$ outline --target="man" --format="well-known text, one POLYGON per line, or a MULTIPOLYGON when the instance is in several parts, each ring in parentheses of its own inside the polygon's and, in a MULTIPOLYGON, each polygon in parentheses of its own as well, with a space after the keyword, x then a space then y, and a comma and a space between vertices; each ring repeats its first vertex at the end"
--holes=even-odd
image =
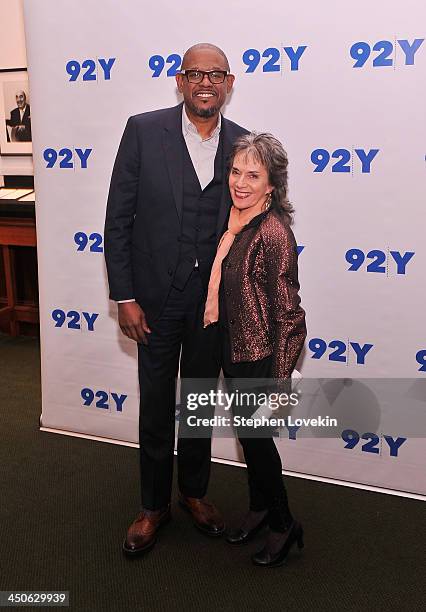
MULTIPOLYGON (((129 528, 122 550, 131 556, 153 548, 159 527, 169 520, 175 431, 175 388, 179 365, 181 378, 216 378, 219 373, 217 326, 203 327, 203 313, 209 277, 218 241, 223 232, 231 202, 227 184, 226 160, 235 139, 247 131, 220 115, 220 110, 233 86, 234 76, 229 73, 229 63, 222 50, 211 44, 203 43, 192 47, 184 54, 181 73, 176 76, 177 86, 185 101, 176 107, 140 114, 129 119, 120 145, 112 175, 105 226, 105 250, 111 299, 118 301, 118 320, 123 333, 137 342, 140 391, 140 422, 139 427, 142 510, 129 528)), ((217 509, 205 499, 210 470, 211 442, 210 437, 179 437, 177 462, 181 505, 190 513, 196 526, 207 535, 218 536, 224 532, 224 523, 217 509)))
POLYGON ((26 102, 26 96, 25 92, 21 90, 16 93, 16 101, 17 107, 11 111, 11 118, 6 120, 6 124, 12 128, 12 141, 29 142, 32 140, 31 131, 31 127, 30 106, 26 102))

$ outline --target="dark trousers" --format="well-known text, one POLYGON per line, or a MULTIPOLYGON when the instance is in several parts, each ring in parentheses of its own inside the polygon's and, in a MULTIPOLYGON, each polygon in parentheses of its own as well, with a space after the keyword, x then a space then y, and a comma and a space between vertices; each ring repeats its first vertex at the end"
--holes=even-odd
MULTIPOLYGON (((260 438, 244 435, 244 431, 237 431, 238 439, 242 447, 247 468, 250 510, 257 511, 268 510, 268 523, 270 528, 276 531, 283 531, 287 529, 293 519, 289 509, 287 494, 282 476, 282 466, 281 459, 270 431, 264 429, 260 438)), ((222 327, 221 332, 222 367, 227 386, 229 391, 241 390, 245 379, 266 379, 270 378, 271 362, 271 357, 267 357, 258 361, 231 363, 230 343, 228 331, 222 327)), ((248 417, 257 409, 250 406, 249 410, 233 409, 239 414, 248 417)), ((249 391, 256 391, 254 387, 249 391)))
MULTIPOLYGON (((138 344, 138 361, 140 392, 140 408, 139 431, 142 504, 145 509, 156 510, 163 508, 170 502, 172 485, 175 432, 176 381, 180 363, 180 378, 217 378, 220 370, 218 327, 213 325, 203 330, 203 317, 206 294, 198 270, 194 270, 182 291, 172 287, 160 318, 154 322, 147 321, 152 333, 148 335, 148 345, 138 344)), ((199 498, 206 494, 210 472, 211 452, 211 439, 207 437, 194 438, 179 438, 177 447, 178 481, 180 490, 184 495, 199 498)))

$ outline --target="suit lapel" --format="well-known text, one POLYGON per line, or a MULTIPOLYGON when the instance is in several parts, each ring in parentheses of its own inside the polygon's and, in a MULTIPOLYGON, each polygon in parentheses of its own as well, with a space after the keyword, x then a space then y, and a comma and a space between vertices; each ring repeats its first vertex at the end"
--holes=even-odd
POLYGON ((170 179, 177 212, 180 220, 182 216, 183 198, 183 146, 182 123, 182 103, 172 109, 170 115, 165 123, 163 133, 163 145, 166 162, 170 179))
POLYGON ((232 136, 226 119, 222 115, 222 124, 221 129, 223 141, 222 178, 223 182, 222 189, 222 193, 219 211, 217 221, 216 233, 217 243, 220 239, 223 232, 225 223, 228 216, 231 205, 231 201, 228 186, 228 168, 227 164, 229 155, 233 146, 232 136))

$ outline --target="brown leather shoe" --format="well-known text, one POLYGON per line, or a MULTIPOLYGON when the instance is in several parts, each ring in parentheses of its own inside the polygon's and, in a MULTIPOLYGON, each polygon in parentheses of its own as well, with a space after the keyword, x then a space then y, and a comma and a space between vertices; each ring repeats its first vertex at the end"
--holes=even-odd
POLYGON ((135 556, 147 552, 155 545, 157 532, 161 526, 168 522, 171 519, 170 504, 165 509, 157 511, 152 511, 143 509, 138 515, 135 520, 130 526, 127 532, 127 536, 123 543, 123 551, 130 556, 135 556))
POLYGON ((214 537, 221 536, 225 530, 225 524, 220 514, 214 505, 209 502, 205 498, 197 499, 199 498, 188 497, 181 494, 180 493, 179 500, 180 505, 191 514, 194 524, 199 530, 208 535, 214 537))

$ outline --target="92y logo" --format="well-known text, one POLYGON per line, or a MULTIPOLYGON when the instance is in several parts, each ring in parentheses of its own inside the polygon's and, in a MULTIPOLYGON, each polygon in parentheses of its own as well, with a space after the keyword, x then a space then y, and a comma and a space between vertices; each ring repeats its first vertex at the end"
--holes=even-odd
POLYGON ((320 359, 328 353, 328 360, 337 362, 348 363, 351 354, 355 356, 356 364, 359 365, 365 365, 365 360, 368 353, 375 345, 368 343, 362 345, 356 342, 350 341, 349 344, 341 340, 335 339, 327 343, 323 338, 312 338, 309 342, 308 346, 312 353, 311 358, 314 359, 320 359), (331 349, 332 350, 327 353, 327 349, 331 349))
POLYGON ((61 169, 72 169, 76 168, 87 169, 89 157, 93 150, 90 148, 85 149, 77 148, 73 149, 69 148, 62 148, 58 151, 53 148, 48 148, 43 151, 43 156, 46 163, 46 168, 50 169, 51 168, 58 167, 61 169), (59 157, 60 159, 58 165, 56 166, 59 157))
POLYGON ((53 320, 57 328, 65 326, 69 329, 77 330, 86 329, 90 332, 94 331, 95 322, 100 315, 97 313, 82 312, 81 315, 78 311, 72 310, 66 312, 61 309, 54 309, 51 314, 53 320))
POLYGON ((342 432, 341 436, 345 444, 344 449, 353 449, 362 440, 366 441, 361 446, 361 451, 376 454, 385 454, 385 446, 380 447, 380 441, 382 440, 387 443, 389 455, 397 458, 400 447, 406 442, 407 438, 403 437, 394 438, 388 435, 378 435, 375 433, 368 432, 360 435, 356 430, 347 429, 342 432))
POLYGON ((149 60, 149 66, 152 71, 152 78, 156 78, 160 76, 167 65, 166 76, 169 77, 174 77, 179 72, 181 65, 182 61, 182 57, 178 54, 172 53, 165 58, 162 56, 157 54, 150 57, 149 60))
POLYGON ((94 391, 89 388, 83 388, 80 393, 84 406, 91 406, 95 400, 95 407, 108 410, 114 406, 117 412, 123 412, 123 405, 127 397, 127 394, 120 394, 112 392, 109 393, 103 390, 94 391))
POLYGON ((83 81, 111 80, 111 70, 117 58, 111 58, 107 59, 99 58, 96 61, 92 59, 87 59, 81 62, 74 60, 68 61, 66 65, 66 71, 69 76, 69 81, 74 82, 78 80, 83 81))
POLYGON ((77 251, 82 252, 88 247, 87 250, 91 252, 102 253, 103 251, 103 245, 102 247, 103 238, 101 234, 94 232, 89 235, 85 232, 79 231, 74 234, 74 241, 77 246, 77 251))
POLYGON ((426 349, 420 349, 416 354, 416 359, 417 363, 421 366, 417 370, 421 372, 426 372, 426 349))
POLYGON ((337 160, 331 163, 331 172, 336 173, 349 173, 360 170, 363 173, 371 173, 371 164, 381 149, 373 149, 367 150, 356 148, 351 150, 342 148, 337 149, 331 152, 322 148, 318 148, 311 152, 311 161, 315 167, 313 171, 317 173, 323 172, 326 168, 331 160, 337 160))
POLYGON ((274 47, 269 47, 262 52, 254 48, 248 49, 243 53, 242 57, 243 63, 247 66, 246 73, 252 73, 256 70, 263 59, 262 68, 262 72, 280 72, 286 67, 291 71, 298 71, 300 59, 308 46, 303 45, 296 47, 286 46, 282 48, 283 52, 278 48, 274 47))
POLYGON ((405 275, 407 266, 410 261, 414 257, 415 253, 410 251, 402 252, 391 250, 386 253, 382 250, 374 249, 369 251, 365 254, 361 249, 353 248, 346 251, 345 258, 350 266, 346 269, 349 271, 357 271, 364 267, 367 272, 381 273, 384 274, 390 270, 392 265, 392 271, 395 270, 397 275, 405 275), (366 259, 371 261, 365 266, 363 265, 366 259))
POLYGON ((371 46, 367 42, 361 41, 355 42, 350 49, 350 55, 355 61, 352 68, 363 68, 371 56, 372 62, 368 63, 373 67, 381 67, 392 66, 401 62, 396 62, 396 53, 398 49, 402 51, 403 59, 403 65, 408 66, 415 64, 415 55, 424 41, 422 37, 421 39, 415 39, 411 42, 406 39, 400 39, 396 41, 396 47, 390 40, 380 40, 371 46))

